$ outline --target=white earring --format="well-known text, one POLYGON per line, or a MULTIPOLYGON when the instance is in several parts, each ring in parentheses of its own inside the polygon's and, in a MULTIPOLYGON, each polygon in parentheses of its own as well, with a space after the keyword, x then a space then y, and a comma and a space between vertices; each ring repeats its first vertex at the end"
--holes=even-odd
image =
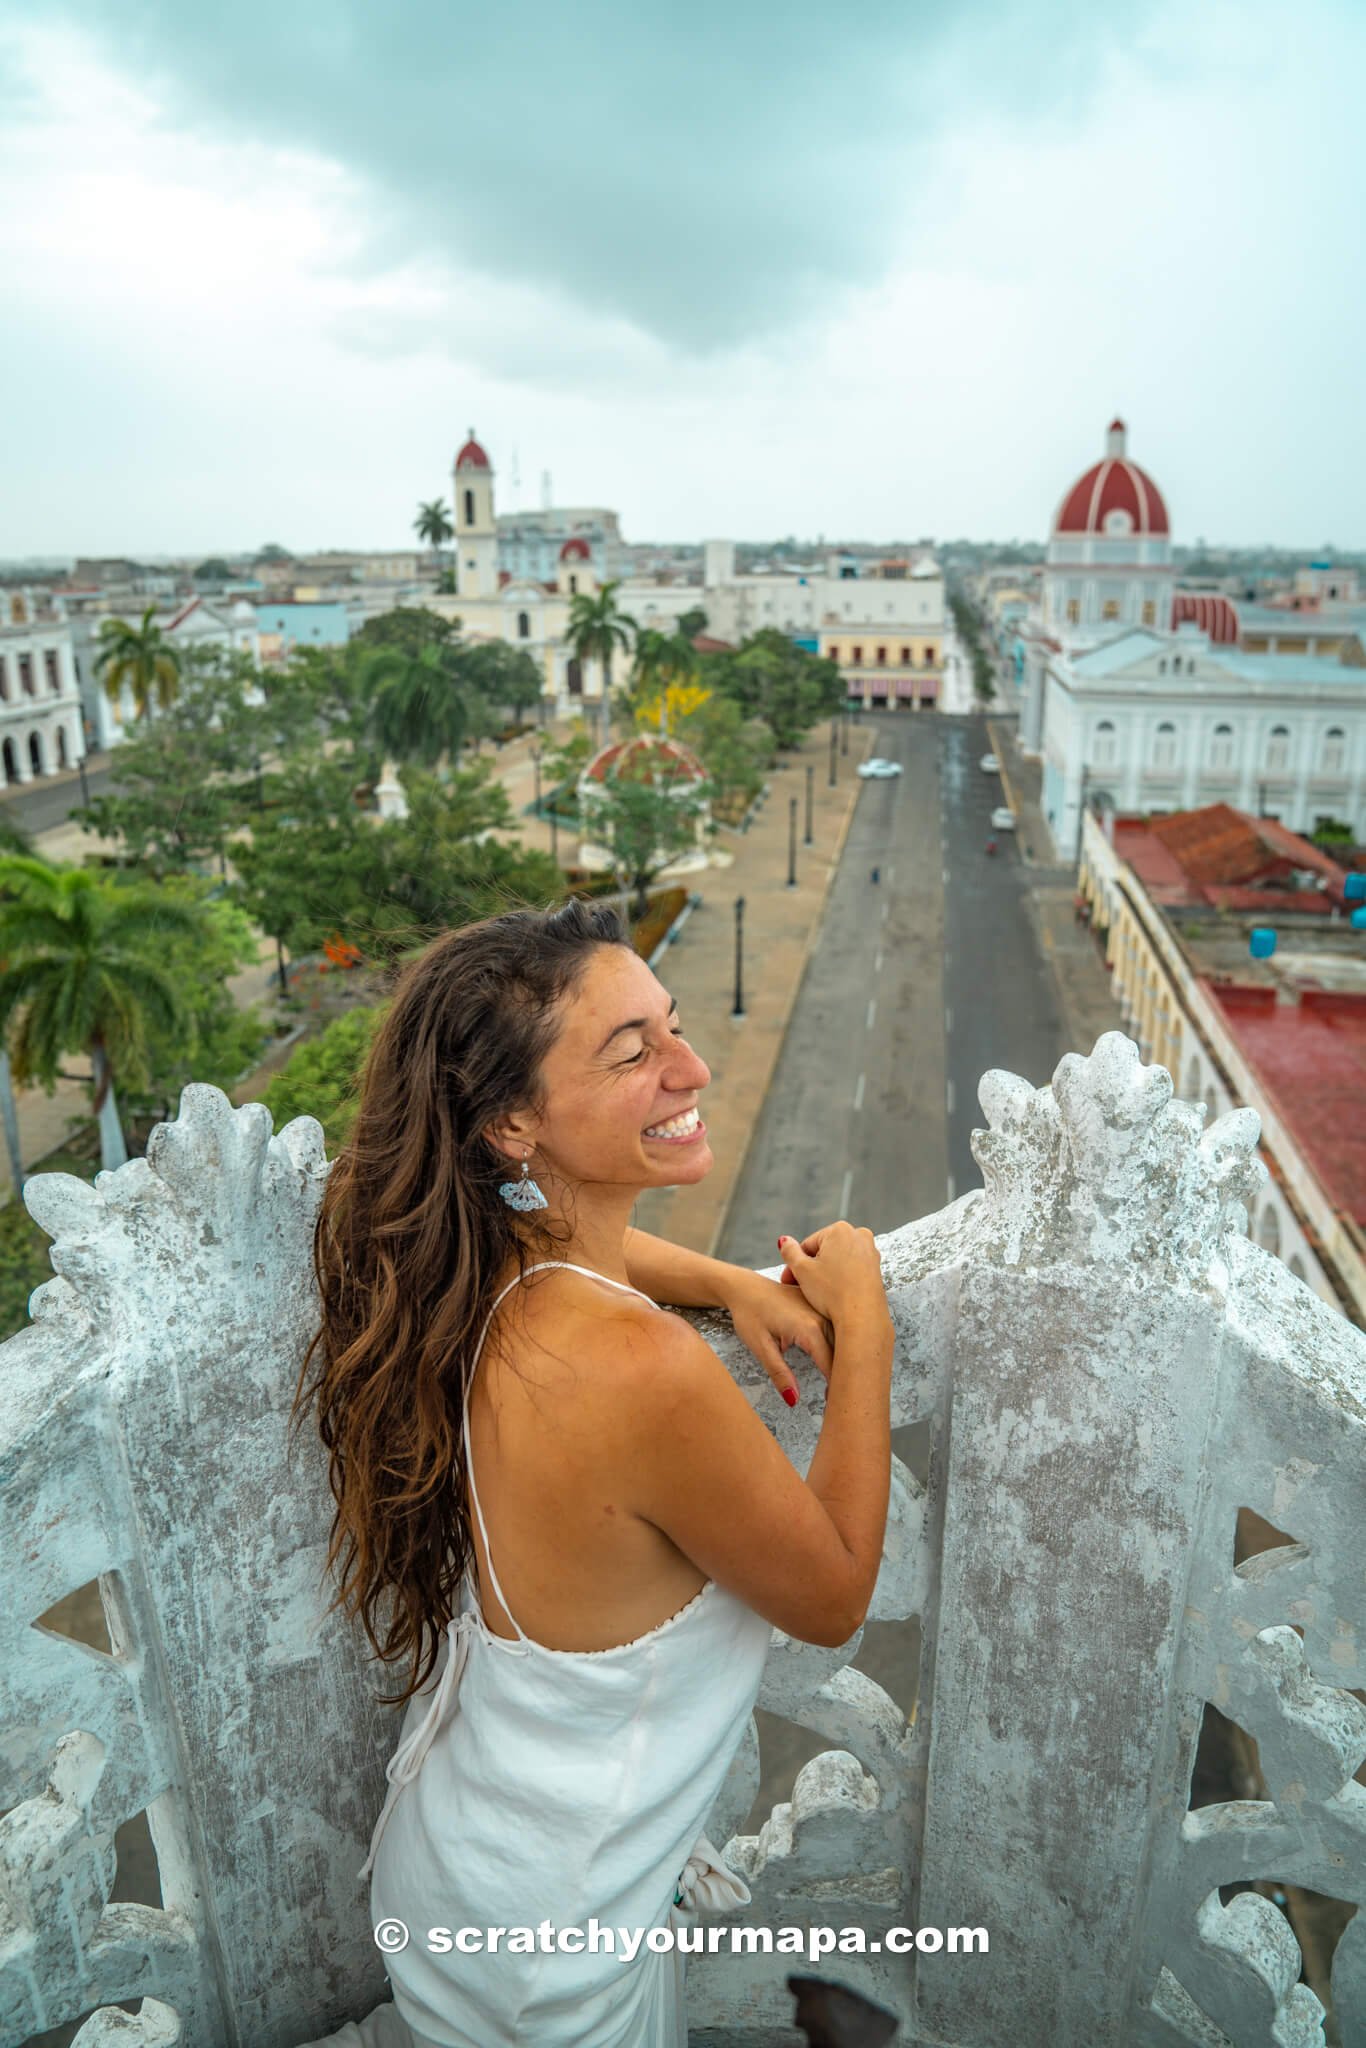
POLYGON ((548 1201, 534 1180, 529 1177, 527 1155, 524 1151, 520 1179, 502 1183, 499 1188, 500 1197, 512 1208, 519 1211, 528 1211, 549 1207, 548 1201))

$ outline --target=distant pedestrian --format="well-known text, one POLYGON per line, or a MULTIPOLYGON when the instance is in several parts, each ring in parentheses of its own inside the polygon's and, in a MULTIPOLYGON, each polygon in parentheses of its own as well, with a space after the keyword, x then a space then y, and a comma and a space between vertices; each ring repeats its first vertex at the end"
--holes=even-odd
POLYGON ((870 876, 870 880, 872 884, 880 884, 880 867, 875 866, 871 869, 870 876))

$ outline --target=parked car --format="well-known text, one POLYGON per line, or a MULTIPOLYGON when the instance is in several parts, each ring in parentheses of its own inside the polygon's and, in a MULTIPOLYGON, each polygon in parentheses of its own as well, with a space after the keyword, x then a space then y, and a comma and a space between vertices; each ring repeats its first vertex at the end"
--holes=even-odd
POLYGON ((871 757, 858 765, 858 774, 865 778, 883 778, 897 776, 903 772, 902 764, 880 757, 871 757))
POLYGON ((1008 807, 1003 806, 992 809, 990 822, 994 830, 1014 830, 1016 823, 1015 813, 1008 807))
POLYGON ((987 772, 1000 773, 1000 761, 994 753, 987 753, 981 759, 979 765, 980 769, 987 772))

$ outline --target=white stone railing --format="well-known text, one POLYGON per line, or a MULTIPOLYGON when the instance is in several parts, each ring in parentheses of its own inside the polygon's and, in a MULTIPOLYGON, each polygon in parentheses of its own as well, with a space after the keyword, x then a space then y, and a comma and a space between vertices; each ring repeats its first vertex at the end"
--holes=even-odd
MULTIPOLYGON (((893 1422, 929 1424, 929 1488, 897 1463, 885 1560, 870 1619, 919 1618, 924 1647, 913 1722, 854 1664, 860 1637, 834 1652, 776 1638, 760 1703, 829 1741, 758 1837, 734 1837, 759 1782, 752 1729, 706 1828, 751 1883, 744 1923, 987 1928, 989 1955, 834 1955, 822 1968, 899 2012, 910 2043, 1280 2047, 1324 2039, 1287 1920, 1258 1892, 1219 1902, 1219 1886, 1262 1877, 1366 1902, 1366 1705, 1366 1338, 1244 1235, 1259 1180, 1256 1114, 1239 1109, 1211 1126, 1114 1031, 1038 1089, 996 1070, 979 1087, 989 1127, 973 1135, 986 1186, 881 1240, 897 1335, 893 1422), (1268 1799, 1188 1809, 1191 1768, 1205 1701, 1256 1738, 1268 1799), (1235 1516, 1251 1507, 1294 1540, 1234 1569, 1235 1516)), ((359 1869, 396 1730, 356 1630, 320 1611, 330 1499, 320 1445, 303 1438, 289 1468, 284 1423, 314 1312, 308 1244, 325 1169, 320 1126, 305 1116, 272 1137, 267 1111, 193 1084, 147 1154, 88 1185, 62 1174, 29 1178, 24 1201, 55 1241, 31 1326, 0 1348, 0 1526, 7 1590, 0 1632, 0 2042, 14 2043, 101 2006, 142 1997, 141 2013, 87 2019, 79 2047, 290 2048, 367 2011, 385 1995, 359 1869), (157 1854, 164 1908, 109 1903, 115 1829, 145 1808, 157 1854), (111 1654, 30 1627, 62 1595, 99 1576, 111 1654)), ((689 1963, 694 2043, 746 2048, 790 2038, 789 1955, 717 1955, 689 1963)), ((1331 1987, 1345 2039, 1359 2041, 1366 2008, 1366 1913, 1338 1941, 1331 1987)), ((803 1468, 814 1446, 819 1402, 806 1401, 776 1426, 803 1468)), ((756 1394, 759 1372, 720 1317, 694 1319, 756 1394)))

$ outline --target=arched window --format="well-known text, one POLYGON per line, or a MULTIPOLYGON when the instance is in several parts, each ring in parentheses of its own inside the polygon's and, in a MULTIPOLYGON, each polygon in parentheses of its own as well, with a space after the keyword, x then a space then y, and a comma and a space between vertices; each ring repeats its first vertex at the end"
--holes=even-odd
POLYGON ((1279 1257, 1281 1238, 1279 1221, 1274 1208, 1269 1202, 1262 1212, 1258 1227, 1258 1241, 1263 1249, 1279 1257))
POLYGON ((1198 1058, 1193 1054, 1187 1068, 1185 1095, 1185 1099, 1192 1102, 1200 1100, 1200 1067, 1198 1058))
POLYGON ((10 697, 8 662, 4 654, 0 652, 0 701, 9 701, 10 697))
POLYGON ((1157 727, 1154 735, 1151 765, 1156 769, 1171 769, 1177 765, 1177 743, 1175 726, 1170 722, 1163 722, 1157 727))
POLYGON ((1167 662, 1165 657, 1159 659, 1158 667, 1159 673, 1166 674, 1167 662))
POLYGON ((1283 726, 1273 728, 1268 738, 1265 764, 1268 772, 1286 772, 1289 767, 1290 741, 1289 729, 1283 726))
POLYGON ((568 588, 571 595, 577 595, 578 591, 578 579, 576 574, 570 574, 568 578, 568 588))
POLYGON ((1339 774, 1345 772, 1346 760, 1345 734, 1343 729, 1334 727, 1327 730, 1323 735, 1320 753, 1320 771, 1326 774, 1339 774))
POLYGON ((467 527, 472 527, 475 522, 475 498, 473 490, 467 488, 464 492, 464 522, 467 527))
POLYGON ((1116 764, 1116 734, 1114 725, 1110 721, 1106 720, 1100 722, 1096 728, 1093 749, 1093 765, 1097 767, 1108 767, 1116 764))
POLYGON ((519 639, 526 639, 530 637, 530 617, 526 611, 519 611, 517 619, 517 631, 519 639))
POLYGON ((1226 723, 1216 726, 1211 737, 1209 765, 1214 770, 1230 770, 1234 764, 1234 739, 1232 727, 1226 723))
POLYGON ((1172 657, 1172 667, 1173 673, 1179 673, 1181 669, 1181 657, 1178 655, 1172 657))

